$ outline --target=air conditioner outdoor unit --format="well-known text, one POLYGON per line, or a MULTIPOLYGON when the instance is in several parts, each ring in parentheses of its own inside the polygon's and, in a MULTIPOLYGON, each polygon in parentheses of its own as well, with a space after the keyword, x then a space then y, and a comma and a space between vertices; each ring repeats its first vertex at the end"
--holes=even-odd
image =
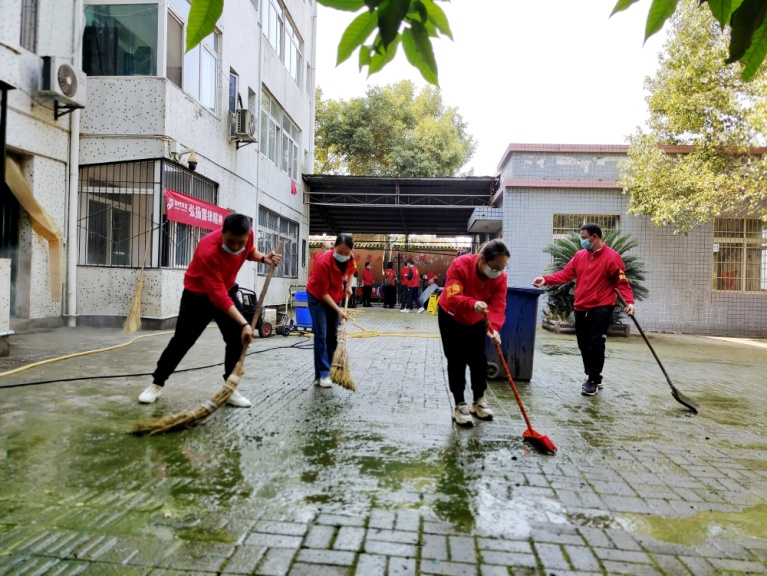
POLYGON ((87 75, 81 70, 76 69, 62 58, 51 56, 44 56, 41 80, 40 94, 52 97, 62 104, 75 107, 85 107, 87 99, 87 75))
POLYGON ((256 118, 250 110, 239 108, 232 114, 231 125, 231 138, 236 141, 241 142, 256 142, 256 130, 257 132, 256 118))

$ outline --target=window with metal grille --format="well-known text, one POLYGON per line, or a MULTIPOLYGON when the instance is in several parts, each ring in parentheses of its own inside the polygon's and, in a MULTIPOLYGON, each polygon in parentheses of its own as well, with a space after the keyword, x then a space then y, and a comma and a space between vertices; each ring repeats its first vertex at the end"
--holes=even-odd
POLYGON ((24 48, 32 52, 36 52, 37 29, 38 17, 38 10, 39 0, 22 0, 21 13, 20 45, 24 48))
POLYGON ((714 223, 713 246, 713 289, 718 291, 739 292, 767 292, 767 224, 760 219, 738 218, 715 218, 714 223))
MULTIPOLYGON (((283 241, 282 261, 275 271, 275 276, 294 278, 298 278, 298 246, 299 224, 263 207, 259 207, 259 221, 258 242, 257 246, 259 251, 266 254, 275 249, 279 240, 283 241)), ((268 266, 259 264, 259 274, 267 274, 268 266)))
POLYGON ((164 192, 166 188, 217 205, 217 184, 174 163, 164 160, 140 161, 81 166, 79 173, 78 264, 117 267, 158 267, 183 268, 188 265, 199 241, 209 230, 168 220, 165 214, 164 192))
POLYGON ((553 237, 554 241, 564 238, 569 234, 573 232, 577 232, 581 226, 587 223, 596 223, 602 228, 603 234, 620 227, 620 215, 570 214, 554 214, 552 227, 553 237))

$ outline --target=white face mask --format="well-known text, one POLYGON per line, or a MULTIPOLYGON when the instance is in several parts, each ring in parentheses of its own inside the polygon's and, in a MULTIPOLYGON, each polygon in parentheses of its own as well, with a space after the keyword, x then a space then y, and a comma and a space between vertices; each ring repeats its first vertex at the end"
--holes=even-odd
POLYGON ((230 254, 234 255, 238 255, 242 253, 245 249, 245 245, 240 249, 236 251, 231 250, 226 244, 222 244, 221 247, 224 251, 230 254))
POLYGON ((340 254, 336 252, 334 252, 334 257, 337 261, 341 262, 345 262, 349 260, 350 256, 351 255, 347 255, 345 256, 340 254))
POLYGON ((504 271, 494 270, 488 266, 485 266, 483 270, 483 271, 485 275, 486 276, 491 279, 495 279, 499 277, 502 273, 504 271))

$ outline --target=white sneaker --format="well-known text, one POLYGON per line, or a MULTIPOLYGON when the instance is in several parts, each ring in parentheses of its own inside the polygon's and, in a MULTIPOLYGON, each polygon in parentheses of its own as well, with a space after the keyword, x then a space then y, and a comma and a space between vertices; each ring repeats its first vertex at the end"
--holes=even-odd
POLYGON ((251 402, 246 398, 242 395, 236 389, 227 401, 227 404, 237 407, 248 408, 252 406, 251 402))
POLYGON ((484 420, 489 420, 493 418, 493 413, 491 409, 489 409, 487 402, 484 396, 482 396, 473 404, 469 412, 474 415, 478 418, 484 420))
POLYGON ((409 313, 410 311, 410 309, 402 309, 401 312, 405 313, 409 313))
POLYGON ((332 382, 331 378, 329 376, 325 377, 321 377, 321 378, 317 380, 317 385, 324 388, 328 388, 332 387, 332 382))
POLYGON ((161 394, 164 387, 154 384, 152 384, 144 390, 139 396, 138 399, 140 403, 154 403, 161 394))
POLYGON ((457 425, 470 427, 475 425, 470 412, 468 405, 464 402, 456 406, 452 416, 457 425))
POLYGON ((425 310, 425 308, 424 307, 420 307, 417 312, 419 314, 424 312, 425 310))

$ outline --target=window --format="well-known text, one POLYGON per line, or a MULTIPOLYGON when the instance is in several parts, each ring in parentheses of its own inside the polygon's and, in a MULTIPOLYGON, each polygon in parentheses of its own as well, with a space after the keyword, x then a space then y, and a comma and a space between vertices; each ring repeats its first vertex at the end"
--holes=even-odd
MULTIPOLYGON (((268 253, 276 248, 278 242, 283 240, 283 257, 282 261, 275 271, 275 276, 294 278, 298 278, 298 243, 299 227, 297 223, 263 207, 259 207, 259 217, 258 250, 263 253, 268 253)), ((267 274, 268 266, 259 264, 259 274, 267 274)))
POLYGON ((185 53, 185 24, 188 20, 190 5, 188 0, 169 0, 170 9, 168 13, 167 60, 167 77, 204 106, 215 113, 218 91, 218 75, 220 55, 220 34, 214 31, 190 51, 185 53), (177 70, 181 65, 182 71, 177 70))
POLYGON ((183 88, 184 28, 183 22, 171 12, 169 10, 167 22, 166 77, 178 87, 183 88))
POLYGON ((264 34, 293 79, 300 87, 301 79, 303 42, 295 26, 291 21, 289 16, 279 0, 263 0, 262 21, 262 29, 264 34))
POLYGON ((198 45, 184 55, 184 90, 199 101, 202 105, 214 112, 216 108, 216 84, 218 64, 218 49, 219 41, 218 34, 214 32, 206 38, 198 45))
POLYGON ((767 292, 767 224, 759 219, 716 218, 714 222, 713 255, 713 290, 737 292, 767 292))
POLYGON ((620 215, 598 215, 568 214, 554 214, 552 228, 554 241, 564 238, 569 234, 573 232, 577 232, 581 226, 587 223, 596 223, 602 228, 603 234, 620 227, 620 215))
POLYGON ((298 179, 299 173, 299 153, 301 132, 288 116, 279 106, 276 101, 264 91, 262 96, 261 117, 261 128, 260 151, 268 158, 294 179, 298 179))
POLYGON ((172 162, 152 160, 81 166, 79 171, 78 264, 117 267, 159 266, 182 269, 188 265, 200 239, 210 230, 167 220, 164 207, 159 215, 154 214, 157 195, 161 197, 166 187, 212 204, 217 204, 217 184, 172 162))
POLYGON ((242 102, 240 97, 239 99, 239 77, 236 72, 230 69, 229 84, 229 112, 234 113, 238 107, 242 108, 242 102), (238 99, 240 100, 238 104, 238 99))
POLYGON ((38 13, 38 0, 22 0, 21 13, 20 45, 24 48, 32 52, 36 52, 37 27, 38 13))
POLYGON ((83 68, 86 74, 93 76, 108 76, 157 75, 158 19, 158 5, 154 4, 130 4, 88 5, 84 7, 85 15, 85 27, 83 35, 83 68))

